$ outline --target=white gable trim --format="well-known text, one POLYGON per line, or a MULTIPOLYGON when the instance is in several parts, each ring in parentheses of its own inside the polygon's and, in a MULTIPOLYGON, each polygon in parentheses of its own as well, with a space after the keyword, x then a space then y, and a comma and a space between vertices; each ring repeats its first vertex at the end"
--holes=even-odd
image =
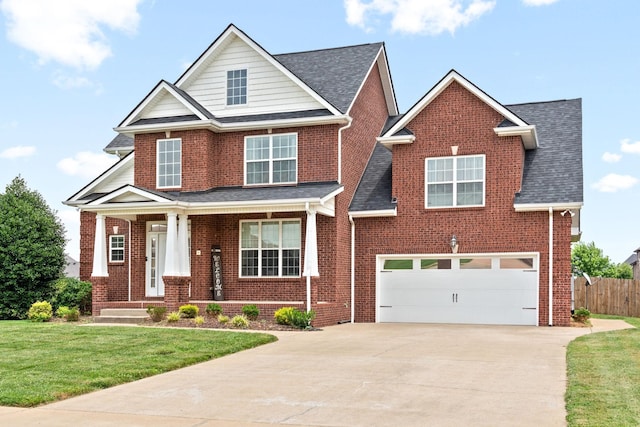
POLYGON ((387 148, 391 149, 393 145, 412 144, 416 139, 415 135, 395 135, 397 136, 380 137, 376 138, 377 142, 378 142, 387 148))
POLYGON ((148 106, 152 105, 154 101, 166 92, 172 96, 201 120, 205 120, 209 119, 189 102, 180 94, 173 89, 166 81, 162 80, 156 86, 143 100, 125 119, 117 128, 120 129, 127 126, 138 118, 148 106))
POLYGON ((106 204, 124 196, 131 199, 131 196, 135 196, 135 199, 145 199, 143 200, 136 200, 132 203, 140 203, 157 202, 161 203, 172 202, 172 200, 136 187, 132 185, 126 185, 87 204, 87 206, 97 206, 106 204))
POLYGON ((376 64, 378 65, 381 80, 387 106, 388 114, 391 116, 398 114, 397 102, 396 100, 387 60, 386 51, 383 44, 380 49, 375 59, 370 66, 369 70, 367 72, 365 77, 360 84, 356 94, 347 110, 347 114, 350 114, 352 108, 358 98, 365 83, 370 76, 376 64))
POLYGON ((520 126, 498 127, 494 128, 494 132, 500 137, 507 136, 520 136, 524 145, 525 149, 533 149, 538 148, 538 141, 536 129, 535 125, 527 125, 525 126, 520 126))
POLYGON ((188 84, 189 80, 198 74, 200 67, 207 65, 211 56, 216 54, 216 51, 227 43, 230 37, 238 37, 273 66, 294 82, 310 96, 333 114, 338 115, 342 115, 338 110, 287 69, 270 54, 258 44, 255 42, 243 32, 233 25, 230 25, 207 49, 185 73, 176 81, 176 86, 180 88, 188 84))
POLYGON ((393 126, 382 136, 391 136, 405 127, 412 120, 428 105, 454 81, 458 83, 504 117, 509 120, 517 126, 527 126, 529 125, 516 115, 465 78, 459 74, 454 70, 452 70, 442 79, 419 101, 393 126))
POLYGON ((80 204, 82 203, 77 202, 87 195, 91 194, 93 189, 108 179, 130 163, 134 161, 134 153, 128 155, 116 163, 96 178, 67 200, 64 204, 72 206, 80 204))

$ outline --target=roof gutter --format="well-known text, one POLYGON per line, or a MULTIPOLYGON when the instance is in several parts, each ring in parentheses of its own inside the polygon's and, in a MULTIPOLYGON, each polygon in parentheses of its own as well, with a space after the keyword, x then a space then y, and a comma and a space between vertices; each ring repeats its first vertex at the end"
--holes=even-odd
POLYGON ((521 136, 525 149, 535 149, 539 147, 537 133, 535 125, 524 125, 522 126, 518 126, 498 127, 494 128, 494 132, 500 137, 513 136, 521 136))
POLYGON ((514 208, 516 212, 546 211, 550 208, 555 211, 574 210, 579 210, 585 205, 581 202, 577 202, 573 203, 562 203, 540 204, 518 204, 514 203, 514 208))

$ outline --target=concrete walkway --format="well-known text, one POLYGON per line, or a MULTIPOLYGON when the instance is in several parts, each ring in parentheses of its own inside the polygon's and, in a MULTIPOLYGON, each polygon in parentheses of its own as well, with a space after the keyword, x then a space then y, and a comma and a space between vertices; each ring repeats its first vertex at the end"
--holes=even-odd
POLYGON ((33 409, 0 407, 0 425, 31 425, 64 426, 77 424, 95 426, 262 426, 271 424, 293 426, 460 426, 565 426, 564 394, 566 385, 565 355, 568 342, 583 334, 631 327, 623 321, 593 319, 594 328, 567 328, 396 324, 348 324, 326 328, 322 331, 278 333, 278 342, 190 367, 33 409))

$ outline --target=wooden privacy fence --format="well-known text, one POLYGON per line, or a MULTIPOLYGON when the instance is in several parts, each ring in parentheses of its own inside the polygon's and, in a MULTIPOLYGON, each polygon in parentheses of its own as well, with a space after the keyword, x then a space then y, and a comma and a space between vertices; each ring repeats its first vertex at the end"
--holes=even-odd
POLYGON ((640 280, 591 277, 592 286, 585 286, 586 281, 583 277, 575 278, 574 287, 574 307, 577 308, 585 307, 593 313, 636 317, 640 317, 640 280))

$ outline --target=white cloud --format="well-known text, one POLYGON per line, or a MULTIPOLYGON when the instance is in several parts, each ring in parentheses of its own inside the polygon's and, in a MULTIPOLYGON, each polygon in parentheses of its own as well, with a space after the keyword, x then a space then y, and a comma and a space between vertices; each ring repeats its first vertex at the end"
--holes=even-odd
POLYGON ((367 3, 361 0, 345 0, 344 4, 347 16, 346 20, 348 24, 362 28, 366 31, 373 31, 368 22, 372 19, 372 15, 391 15, 391 31, 414 34, 437 35, 446 31, 452 34, 460 27, 466 25, 492 10, 496 5, 496 0, 372 0, 367 3))
POLYGON ((107 169, 114 164, 117 159, 116 157, 105 153, 79 152, 72 158, 64 158, 57 163, 57 168, 67 175, 83 177, 84 178, 93 178, 107 169))
POLYGON ((16 147, 11 147, 4 150, 0 153, 0 158, 10 159, 14 159, 22 157, 30 157, 36 153, 36 147, 32 146, 14 146, 16 147))
POLYGON ((621 142, 621 151, 627 153, 636 154, 640 154, 640 141, 633 142, 632 143, 630 139, 623 139, 621 142))
POLYGON ((608 163, 615 163, 620 161, 622 157, 620 154, 605 152, 602 156, 602 160, 608 163))
POLYGON ((639 182, 638 178, 628 175, 621 175, 612 173, 607 175, 602 178, 597 182, 592 185, 593 188, 601 192, 609 192, 611 193, 631 188, 639 182))
POLYGON ((80 69, 94 69, 112 54, 110 45, 102 30, 106 28, 131 34, 136 32, 140 17, 137 11, 137 7, 141 0, 111 0, 107 1, 75 0, 3 0, 0 4, 0 9, 7 18, 7 33, 9 40, 36 54, 41 64, 51 61, 80 69))
POLYGON ((544 6, 552 4, 557 2, 559 0, 522 0, 523 4, 527 6, 544 6))

